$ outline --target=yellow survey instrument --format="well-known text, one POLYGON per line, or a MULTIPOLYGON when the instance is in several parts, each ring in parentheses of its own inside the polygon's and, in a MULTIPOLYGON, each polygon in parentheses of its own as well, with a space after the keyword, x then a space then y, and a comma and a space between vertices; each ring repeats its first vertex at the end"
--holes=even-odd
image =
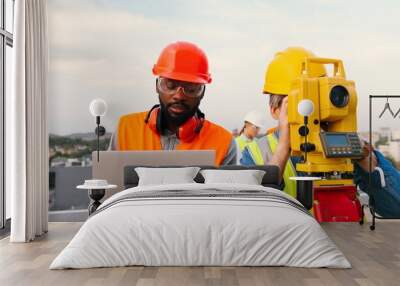
POLYGON ((298 171, 310 173, 340 173, 353 172, 353 164, 350 159, 362 157, 362 148, 357 132, 357 96, 354 82, 346 79, 344 67, 341 60, 315 57, 308 57, 303 60, 301 76, 292 81, 288 96, 288 117, 290 128, 290 136, 292 156, 303 156, 304 160, 295 166, 298 171), (333 75, 315 76, 312 72, 316 65, 333 65, 333 75), (307 116, 307 123, 299 111, 299 103, 305 99, 313 105, 313 112, 307 116))

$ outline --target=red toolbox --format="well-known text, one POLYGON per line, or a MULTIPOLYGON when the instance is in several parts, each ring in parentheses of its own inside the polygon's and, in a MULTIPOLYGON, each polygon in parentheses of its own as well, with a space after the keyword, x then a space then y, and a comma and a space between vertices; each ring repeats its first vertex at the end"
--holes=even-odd
POLYGON ((362 217, 361 205, 357 197, 357 190, 355 186, 350 185, 348 186, 319 186, 313 188, 314 194, 314 202, 313 207, 314 215, 318 222, 359 222, 362 217))

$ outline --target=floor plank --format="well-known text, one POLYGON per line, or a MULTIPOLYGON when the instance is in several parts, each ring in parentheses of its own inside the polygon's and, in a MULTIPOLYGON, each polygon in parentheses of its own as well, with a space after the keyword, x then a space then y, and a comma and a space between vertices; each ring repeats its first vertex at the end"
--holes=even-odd
POLYGON ((379 221, 375 232, 370 231, 368 225, 361 226, 354 223, 327 223, 322 225, 330 237, 344 253, 352 264, 353 269, 315 269, 280 267, 128 267, 108 268, 77 270, 65 270, 49 271, 48 267, 57 254, 64 248, 81 226, 81 223, 49 223, 49 233, 31 243, 10 243, 8 238, 0 240, 0 285, 4 286, 35 285, 67 286, 78 285, 125 285, 148 286, 178 286, 183 285, 206 286, 226 285, 233 286, 298 285, 312 286, 323 285, 349 285, 362 286, 399 285, 397 277, 400 270, 400 221, 379 221))

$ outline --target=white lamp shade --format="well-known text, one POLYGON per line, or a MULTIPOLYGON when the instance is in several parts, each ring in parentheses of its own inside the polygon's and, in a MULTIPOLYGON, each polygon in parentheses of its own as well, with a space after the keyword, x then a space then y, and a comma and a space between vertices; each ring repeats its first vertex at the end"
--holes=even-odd
POLYGON ((92 100, 89 106, 89 110, 93 117, 94 116, 104 116, 107 110, 107 106, 106 102, 102 99, 95 99, 93 100, 92 100))
POLYGON ((314 110, 314 105, 312 101, 308 99, 302 99, 298 104, 298 113, 303 116, 308 116, 312 114, 314 110))

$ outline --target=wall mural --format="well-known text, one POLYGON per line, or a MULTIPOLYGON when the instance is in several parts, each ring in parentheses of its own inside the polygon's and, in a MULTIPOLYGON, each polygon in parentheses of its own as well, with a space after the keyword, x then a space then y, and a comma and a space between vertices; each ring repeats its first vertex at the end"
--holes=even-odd
MULTIPOLYGON (((324 3, 302 3, 278 5, 267 1, 253 5, 223 1, 206 5, 177 1, 159 1, 151 6, 135 1, 71 1, 49 0, 48 5, 50 54, 49 101, 49 116, 50 210, 85 209, 89 202, 85 192, 71 192, 79 184, 91 177, 92 151, 109 149, 111 135, 116 129, 120 116, 128 113, 146 111, 159 102, 156 79, 152 73, 152 69, 162 49, 170 43, 183 40, 197 43, 207 54, 213 81, 207 87, 200 107, 206 118, 222 126, 236 136, 245 128, 244 123, 253 121, 262 127, 257 136, 263 136, 269 128, 275 127, 277 122, 270 113, 270 99, 263 92, 264 73, 269 62, 273 59, 276 52, 291 46, 303 46, 321 57, 342 59, 346 67, 347 77, 355 82, 358 97, 357 114, 352 120, 357 126, 358 134, 366 140, 370 136, 372 145, 383 153, 396 167, 400 167, 400 130, 396 121, 400 116, 400 108, 396 108, 397 99, 392 98, 374 103, 374 128, 370 134, 368 129, 368 94, 384 86, 386 92, 395 91, 398 84, 397 71, 400 61, 397 49, 391 49, 381 44, 393 39, 398 32, 393 26, 384 22, 390 19, 383 14, 378 21, 361 26, 337 20, 338 15, 349 20, 354 18, 351 7, 344 12, 340 4, 330 4, 332 9, 320 9, 321 13, 310 16, 308 10, 324 3), (106 132, 98 139, 95 133, 96 121, 89 109, 90 102, 98 98, 107 103, 107 111, 100 121, 106 132), (372 65, 385 67, 385 75, 378 74, 372 69, 364 69, 366 57, 372 65), (338 46, 336 38, 331 36, 339 31, 345 45, 338 46), (296 27, 284 29, 288 23, 280 15, 286 15, 296 27), (367 48, 363 43, 366 36, 371 41, 367 48), (379 54, 374 47, 381 47, 379 54), (371 36, 372 31, 381 31, 371 36), (334 27, 336 32, 328 33, 334 27), (223 16, 219 11, 226 11, 223 16)), ((373 6, 365 7, 367 13, 378 13, 373 6)))

